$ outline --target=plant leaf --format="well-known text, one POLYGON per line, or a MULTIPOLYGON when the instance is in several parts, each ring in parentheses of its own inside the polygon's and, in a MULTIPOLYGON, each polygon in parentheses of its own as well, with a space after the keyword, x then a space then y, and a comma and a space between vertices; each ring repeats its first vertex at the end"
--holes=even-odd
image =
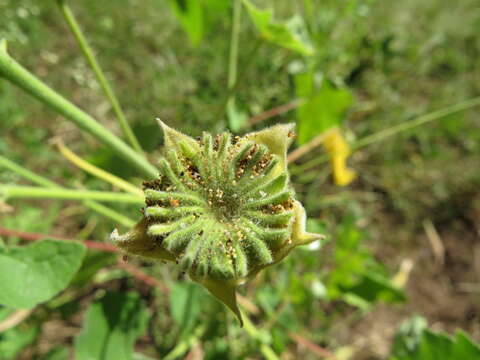
POLYGON ((302 17, 296 15, 290 19, 282 23, 273 21, 273 10, 271 9, 261 10, 248 0, 243 0, 243 2, 251 19, 261 36, 266 40, 280 46, 307 56, 313 55, 314 49, 310 42, 305 24, 302 17))
POLYGON ((37 304, 48 300, 67 287, 70 282, 80 267, 85 254, 85 248, 83 244, 76 242, 52 240, 48 239, 22 247, 16 247, 9 249, 0 249, 0 303, 15 308, 32 308, 37 304))
POLYGON ((347 109, 351 106, 353 99, 351 92, 347 89, 343 88, 335 88, 328 80, 323 80, 319 89, 316 90, 314 82, 314 73, 302 73, 295 76, 296 93, 298 97, 306 99, 306 102, 298 108, 297 113, 299 126, 298 133, 298 140, 300 144, 304 144, 318 135, 332 128, 340 125, 347 109))
POLYGON ((95 359, 110 360, 133 360, 134 346, 137 338, 145 331, 148 318, 148 313, 138 294, 131 292, 125 293, 109 292, 99 300, 95 301, 87 310, 82 331, 75 339, 75 359, 80 360, 91 360, 95 359))
POLYGON ((245 126, 247 122, 248 118, 245 112, 241 111, 237 106, 235 100, 232 98, 233 101, 229 101, 227 105, 227 114, 229 127, 233 132, 237 132, 245 126))
POLYGON ((198 46, 202 39, 204 35, 204 18, 202 5, 200 0, 169 0, 172 9, 186 33, 187 33, 191 42, 193 46, 198 46))
POLYGON ((459 331, 454 338, 442 333, 436 333, 426 328, 426 321, 422 318, 418 317, 414 317, 402 325, 395 339, 390 360, 440 360, 480 359, 480 346, 476 344, 464 333, 459 331))
POLYGON ((175 283, 171 289, 170 298, 170 305, 172 317, 180 328, 181 328, 183 333, 192 330, 200 313, 201 308, 200 304, 202 303, 201 299, 202 293, 201 289, 195 284, 191 282, 182 282, 180 283, 175 283))
POLYGON ((29 345, 34 342, 40 331, 40 328, 37 326, 30 326, 26 327, 17 327, 8 330, 4 332, 0 333, 0 359, 5 360, 11 360, 18 359, 18 355, 23 349, 29 345))

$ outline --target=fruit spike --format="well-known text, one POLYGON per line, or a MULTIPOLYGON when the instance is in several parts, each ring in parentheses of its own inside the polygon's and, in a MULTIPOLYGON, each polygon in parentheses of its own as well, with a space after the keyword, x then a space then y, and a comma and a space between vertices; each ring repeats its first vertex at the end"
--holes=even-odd
POLYGON ((131 231, 123 235, 113 232, 111 238, 118 246, 128 253, 148 258, 174 261, 196 281, 204 285, 240 317, 234 295, 236 286, 252 277, 262 269, 281 260, 296 246, 320 239, 321 235, 305 233, 305 213, 300 203, 294 199, 294 191, 290 184, 286 164, 286 151, 291 141, 292 125, 280 125, 241 137, 225 133, 213 137, 207 133, 195 140, 161 123, 164 132, 165 144, 163 156, 158 163, 160 178, 144 183, 145 202, 144 217, 131 231))

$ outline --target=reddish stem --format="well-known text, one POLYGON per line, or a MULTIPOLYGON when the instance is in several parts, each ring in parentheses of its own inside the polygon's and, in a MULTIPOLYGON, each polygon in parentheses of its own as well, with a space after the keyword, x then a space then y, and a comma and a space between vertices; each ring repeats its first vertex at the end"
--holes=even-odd
MULTIPOLYGON (((18 237, 30 241, 36 241, 48 238, 59 240, 70 241, 77 241, 77 240, 56 236, 48 235, 37 233, 24 232, 16 230, 4 228, 0 227, 0 235, 11 237, 18 237)), ((83 242, 87 248, 95 250, 103 251, 108 252, 118 252, 117 248, 110 244, 106 244, 91 240, 85 240, 83 242)))
POLYGON ((313 353, 322 358, 333 360, 337 360, 337 358, 334 354, 320 346, 301 336, 292 332, 290 332, 288 336, 298 344, 308 349, 313 353))
POLYGON ((280 115, 296 108, 300 106, 304 103, 304 99, 298 99, 289 103, 278 106, 273 108, 254 116, 249 119, 249 125, 253 125, 270 118, 276 116, 280 115))
POLYGON ((159 281, 155 278, 145 273, 133 265, 128 263, 125 261, 119 258, 116 264, 121 268, 122 268, 128 272, 137 279, 152 287, 157 287, 165 294, 169 294, 170 290, 167 286, 159 281))

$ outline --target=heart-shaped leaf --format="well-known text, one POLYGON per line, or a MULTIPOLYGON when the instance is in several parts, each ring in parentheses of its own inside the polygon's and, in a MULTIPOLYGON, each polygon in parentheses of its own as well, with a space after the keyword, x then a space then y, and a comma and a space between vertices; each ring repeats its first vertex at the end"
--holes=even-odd
POLYGON ((80 360, 100 359, 105 360, 132 360, 134 357, 134 345, 137 339, 145 330, 148 320, 148 312, 138 294, 131 292, 125 293, 109 292, 102 298, 94 302, 87 311, 85 320, 82 332, 75 338, 75 359, 80 360))
POLYGON ((46 239, 24 247, 6 248, 0 248, 0 304, 16 308, 32 308, 37 304, 48 300, 66 288, 81 265, 85 252, 85 248, 83 244, 75 242, 46 239))

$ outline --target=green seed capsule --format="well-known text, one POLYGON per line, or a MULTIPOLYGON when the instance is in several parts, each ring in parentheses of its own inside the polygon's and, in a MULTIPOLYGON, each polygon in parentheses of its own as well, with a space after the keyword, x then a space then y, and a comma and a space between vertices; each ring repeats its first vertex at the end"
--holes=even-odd
POLYGON ((196 281, 204 285, 214 295, 232 309, 240 320, 240 316, 235 299, 235 287, 255 275, 262 269, 281 260, 296 246, 319 239, 321 235, 305 233, 305 213, 300 203, 294 199, 294 192, 289 180, 286 164, 286 152, 291 140, 292 125, 280 125, 241 137, 232 137, 228 132, 214 137, 206 133, 197 141, 160 123, 164 131, 165 145, 164 155, 159 162, 160 179, 144 184, 146 206, 143 219, 131 232, 121 236, 116 232, 112 233, 111 239, 128 253, 154 259, 175 261, 196 281))

